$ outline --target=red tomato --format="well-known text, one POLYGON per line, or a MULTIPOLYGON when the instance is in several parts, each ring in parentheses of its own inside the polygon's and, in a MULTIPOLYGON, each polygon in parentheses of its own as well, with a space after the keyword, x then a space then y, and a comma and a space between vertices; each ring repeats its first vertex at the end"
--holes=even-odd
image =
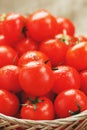
POLYGON ((48 39, 54 37, 57 33, 58 32, 57 27, 57 22, 55 17, 47 11, 45 10, 39 10, 35 12, 30 15, 29 15, 26 26, 28 31, 27 32, 28 36, 32 37, 34 40, 38 41, 42 41, 46 39, 48 39))
POLYGON ((23 16, 19 14, 13 13, 9 13, 11 14, 6 14, 6 16, 3 22, 3 32, 7 40, 12 44, 13 44, 18 41, 21 37, 23 33, 23 31, 25 24, 25 20, 24 16, 23 16))
POLYGON ((2 45, 6 45, 6 46, 11 44, 6 40, 5 36, 1 34, 0 37, 0 47, 2 45))
POLYGON ((4 89, 15 93, 15 92, 19 92, 21 89, 19 82, 19 67, 14 65, 8 65, 6 66, 5 66, 1 68, 0 69, 0 89, 4 89))
POLYGON ((70 89, 65 91, 64 91, 57 96, 54 103, 55 108, 57 116, 60 118, 64 118, 72 115, 77 114, 85 110, 87 110, 87 97, 82 91, 75 89, 70 89))
POLYGON ((1 103, 0 108, 0 113, 10 116, 15 116, 17 114, 19 107, 19 101, 17 97, 13 94, 9 92, 8 91, 3 89, 4 90, 0 89, 0 105, 1 103))
POLYGON ((66 30, 66 33, 71 36, 74 36, 75 32, 75 28, 74 24, 70 19, 62 17, 57 17, 58 31, 59 34, 63 33, 64 30, 66 30))
POLYGON ((79 42, 79 41, 78 37, 74 36, 71 36, 67 34, 66 33, 65 31, 63 34, 58 34, 54 37, 57 39, 65 43, 69 49, 72 45, 73 46, 79 42))
POLYGON ((33 51, 29 51, 24 54, 19 58, 18 65, 21 66, 22 66, 32 61, 36 61, 40 63, 45 63, 50 66, 51 66, 51 63, 49 59, 43 52, 34 50, 33 51))
POLYGON ((85 42, 81 42, 75 45, 69 49, 68 50, 66 54, 66 64, 70 66, 74 67, 78 70, 82 70, 87 68, 87 43, 85 42))
POLYGON ((80 76, 76 69, 73 69, 75 68, 68 66, 63 66, 65 65, 61 66, 57 66, 56 69, 55 67, 53 71, 55 78, 54 84, 52 89, 53 91, 54 92, 58 94, 63 91, 69 89, 79 89, 80 87, 80 76))
POLYGON ((54 77, 53 73, 51 69, 48 65, 44 64, 36 64, 38 63, 32 64, 32 62, 29 62, 31 63, 25 66, 20 68, 19 78, 20 84, 24 91, 30 95, 35 96, 40 96, 44 95, 50 91, 52 89, 54 81, 54 77))
POLYGON ((18 58, 17 54, 15 50, 9 46, 0 46, 0 67, 2 67, 6 65, 15 64, 13 65, 17 64, 18 60, 18 58))
POLYGON ((45 97, 40 97, 33 100, 29 100, 31 101, 27 100, 27 102, 24 102, 26 103, 22 106, 21 113, 21 117, 24 119, 41 120, 50 120, 54 119, 55 112, 54 111, 54 107, 50 99, 49 99, 45 97))
POLYGON ((87 69, 82 71, 81 70, 80 75, 81 81, 81 85, 80 89, 87 95, 87 69))
POLYGON ((67 45, 63 42, 59 40, 55 39, 49 39, 51 40, 47 40, 41 43, 40 46, 40 51, 47 55, 50 60, 53 67, 54 67, 65 62, 65 57, 67 49, 67 45))
POLYGON ((81 34, 78 38, 80 42, 87 42, 87 37, 82 35, 81 34))
POLYGON ((21 38, 18 42, 14 47, 17 52, 20 58, 20 56, 21 56, 28 51, 34 50, 38 50, 38 46, 36 42, 29 38, 21 38))

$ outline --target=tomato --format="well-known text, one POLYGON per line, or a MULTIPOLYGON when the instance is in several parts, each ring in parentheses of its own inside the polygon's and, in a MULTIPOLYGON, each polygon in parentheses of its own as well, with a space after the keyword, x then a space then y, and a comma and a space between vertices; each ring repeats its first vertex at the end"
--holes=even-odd
POLYGON ((34 12, 30 15, 29 15, 26 25, 27 31, 27 35, 33 39, 37 41, 42 41, 46 39, 48 39, 54 37, 57 33, 58 32, 57 27, 57 23, 56 19, 52 14, 47 11, 42 9, 43 10, 39 10, 35 12, 34 12))
POLYGON ((10 14, 6 14, 6 16, 3 22, 3 32, 7 40, 12 44, 14 44, 16 42, 22 37, 23 31, 25 24, 25 20, 24 16, 23 16, 19 14, 13 13, 8 13, 10 14))
POLYGON ((25 53, 19 58, 18 65, 21 66, 22 66, 32 61, 36 61, 40 63, 45 63, 50 66, 51 66, 51 63, 49 59, 43 52, 35 50, 31 51, 29 51, 25 53))
POLYGON ((78 71, 79 69, 79 71, 87 68, 87 43, 85 42, 81 42, 75 45, 69 49, 68 50, 66 54, 66 64, 70 66, 75 67, 78 71))
POLYGON ((29 63, 29 64, 20 68, 19 79, 20 84, 23 90, 27 93, 28 93, 28 95, 36 96, 40 96, 44 95, 49 92, 52 88, 54 81, 54 77, 53 73, 51 69, 48 65, 44 64, 36 64, 38 63, 32 64, 32 62, 29 63))
POLYGON ((79 41, 78 37, 74 36, 71 36, 67 34, 66 33, 65 31, 63 34, 58 34, 54 37, 57 39, 65 43, 69 49, 72 45, 73 46, 79 42, 79 41))
POLYGON ((28 51, 34 50, 38 50, 38 44, 36 42, 29 38, 24 38, 26 37, 22 38, 17 42, 19 43, 16 43, 16 45, 14 47, 17 52, 20 58, 20 56, 21 56, 28 51))
POLYGON ((87 95, 87 69, 82 71, 81 70, 80 75, 81 81, 81 85, 80 89, 87 95))
POLYGON ((75 68, 69 66, 65 66, 64 65, 60 66, 57 66, 56 69, 55 67, 53 71, 55 78, 54 84, 52 89, 53 91, 54 92, 58 94, 63 91, 69 89, 79 89, 80 87, 80 76, 78 72, 75 68))
POLYGON ((16 65, 18 61, 18 57, 16 52, 12 47, 8 46, 0 46, 0 67, 4 67, 3 66, 12 64, 16 65))
POLYGON ((58 34, 64 33, 63 32, 65 29, 66 31, 66 33, 71 36, 74 36, 75 32, 75 28, 74 24, 70 19, 62 17, 57 17, 57 21, 58 27, 57 26, 58 30, 58 34))
POLYGON ((50 120, 54 119, 54 113, 55 115, 54 108, 54 107, 50 99, 49 99, 45 97, 40 97, 33 100, 29 100, 31 101, 27 100, 27 102, 24 102, 26 103, 22 106, 21 113, 21 117, 24 119, 39 120, 50 120))
POLYGON ((10 45, 8 41, 6 40, 5 36, 1 34, 0 37, 0 46, 3 45, 7 45, 5 46, 10 45))
POLYGON ((0 69, 0 89, 4 89, 15 93, 16 91, 16 93, 22 90, 21 89, 19 82, 19 67, 14 65, 8 65, 6 66, 5 66, 1 68, 0 69))
POLYGON ((56 65, 63 64, 65 61, 65 57, 67 49, 67 45, 63 42, 59 40, 55 39, 49 39, 51 40, 47 40, 45 41, 40 44, 40 51, 47 55, 51 62, 52 66, 53 67, 58 66, 56 65))
POLYGON ((82 42, 87 42, 87 37, 85 36, 81 35, 79 36, 78 37, 79 41, 82 42))
POLYGON ((81 91, 77 89, 70 89, 65 91, 64 91, 57 96, 54 103, 55 108, 57 116, 60 118, 64 118, 72 115, 77 114, 85 110, 87 110, 87 96, 81 91))
POLYGON ((1 103, 0 108, 0 113, 10 116, 15 116, 17 114, 19 107, 19 101, 17 97, 13 94, 7 91, 8 90, 0 89, 0 105, 1 103))

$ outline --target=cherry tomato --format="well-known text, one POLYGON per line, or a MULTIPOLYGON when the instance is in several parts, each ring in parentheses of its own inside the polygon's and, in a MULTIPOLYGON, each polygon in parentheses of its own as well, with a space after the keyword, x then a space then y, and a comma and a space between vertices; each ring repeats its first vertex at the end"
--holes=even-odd
POLYGON ((81 81, 81 85, 80 89, 87 95, 87 69, 82 71, 81 70, 80 75, 81 81))
POLYGON ((15 95, 11 93, 6 90, 2 89, 0 89, 0 105, 1 103, 0 108, 0 113, 10 116, 15 116, 17 114, 19 107, 19 101, 17 97, 16 95, 15 97, 15 95))
POLYGON ((14 65, 9 65, 5 66, 1 68, 0 69, 0 89, 4 89, 15 93, 16 91, 16 93, 20 91, 21 89, 19 82, 19 67, 14 65))
POLYGON ((57 96, 54 103, 55 108, 57 116, 60 118, 64 118, 72 115, 78 114, 83 111, 86 110, 87 110, 87 96, 81 91, 77 89, 71 89, 64 91, 57 96))
POLYGON ((25 53, 19 58, 18 65, 21 66, 22 66, 32 61, 36 61, 40 63, 45 63, 50 66, 51 66, 51 63, 49 59, 43 52, 34 50, 33 51, 29 51, 25 53))
POLYGON ((3 66, 12 64, 16 65, 18 61, 18 57, 16 52, 12 47, 8 46, 0 46, 0 67, 4 67, 3 66))
POLYGON ((54 37, 57 33, 58 32, 57 27, 57 22, 55 17, 47 11, 42 9, 43 10, 39 10, 35 12, 30 15, 29 16, 28 20, 27 21, 26 28, 27 26, 27 32, 28 36, 32 38, 37 41, 42 41, 46 39, 48 39, 54 37))
POLYGON ((22 38, 17 42, 19 43, 16 43, 16 45, 14 47, 17 52, 20 58, 20 56, 21 56, 28 51, 34 50, 38 50, 38 44, 36 42, 29 38, 24 38, 26 37, 22 38))
POLYGON ((22 37, 23 31, 25 24, 25 20, 24 16, 23 16, 19 14, 13 13, 8 13, 10 14, 6 14, 6 16, 3 22, 3 32, 7 40, 12 44, 14 44, 16 42, 22 37))
POLYGON ((66 64, 75 68, 80 71, 81 70, 86 69, 87 67, 87 43, 85 42, 80 42, 80 43, 75 45, 69 49, 68 50, 66 54, 66 64))
POLYGON ((36 64, 38 63, 32 64, 32 62, 29 63, 29 64, 20 68, 19 79, 20 84, 24 91, 30 95, 35 96, 40 96, 44 95, 50 91, 52 89, 54 81, 54 77, 53 73, 51 69, 48 65, 44 64, 36 64))
POLYGON ((41 43, 40 46, 40 51, 47 55, 50 60, 53 67, 58 66, 56 65, 63 64, 65 61, 65 57, 67 49, 67 45, 63 42, 59 40, 55 39, 49 39, 51 40, 47 40, 41 43))
POLYGON ((53 91, 54 92, 58 94, 63 91, 69 89, 79 89, 80 87, 80 76, 78 72, 75 68, 69 66, 65 66, 64 65, 60 66, 57 66, 56 69, 55 67, 53 71, 55 78, 54 84, 52 89, 53 91))
POLYGON ((54 107, 50 99, 49 99, 45 97, 41 97, 37 98, 33 100, 31 98, 30 102, 28 99, 26 103, 25 101, 25 103, 22 107, 21 112, 21 117, 24 119, 41 120, 50 120, 54 119, 55 112, 54 111, 54 107))
POLYGON ((58 31, 59 34, 63 33, 64 30, 66 30, 67 34, 71 36, 74 36, 75 32, 75 28, 74 24, 70 19, 62 17, 57 17, 58 31))

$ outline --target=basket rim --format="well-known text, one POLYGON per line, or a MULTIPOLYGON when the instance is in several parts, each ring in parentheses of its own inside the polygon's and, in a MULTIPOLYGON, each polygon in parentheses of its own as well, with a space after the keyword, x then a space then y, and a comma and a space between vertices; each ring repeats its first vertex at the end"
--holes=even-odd
POLYGON ((36 124, 40 123, 38 124, 42 124, 45 123, 43 124, 52 123, 58 123, 63 124, 65 122, 69 122, 67 123, 71 122, 70 123, 78 120, 79 121, 83 119, 86 119, 87 121, 86 117, 87 119, 87 110, 84 111, 80 113, 79 114, 64 118, 60 118, 52 120, 34 120, 26 119, 22 119, 18 118, 5 115, 1 113, 0 114, 0 119, 12 122, 27 123, 36 124))

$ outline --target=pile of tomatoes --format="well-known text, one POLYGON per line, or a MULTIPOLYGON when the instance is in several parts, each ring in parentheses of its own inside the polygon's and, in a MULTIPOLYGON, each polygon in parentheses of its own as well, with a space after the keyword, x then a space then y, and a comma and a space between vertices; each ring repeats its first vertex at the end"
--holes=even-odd
POLYGON ((71 20, 63 17, 56 17, 49 12, 45 10, 38 10, 26 16, 19 14, 14 13, 2 14, 0 16, 0 113, 10 116, 18 118, 36 120, 52 120, 57 118, 63 118, 77 114, 87 109, 87 38, 84 36, 76 36, 75 31, 75 27, 71 20))

